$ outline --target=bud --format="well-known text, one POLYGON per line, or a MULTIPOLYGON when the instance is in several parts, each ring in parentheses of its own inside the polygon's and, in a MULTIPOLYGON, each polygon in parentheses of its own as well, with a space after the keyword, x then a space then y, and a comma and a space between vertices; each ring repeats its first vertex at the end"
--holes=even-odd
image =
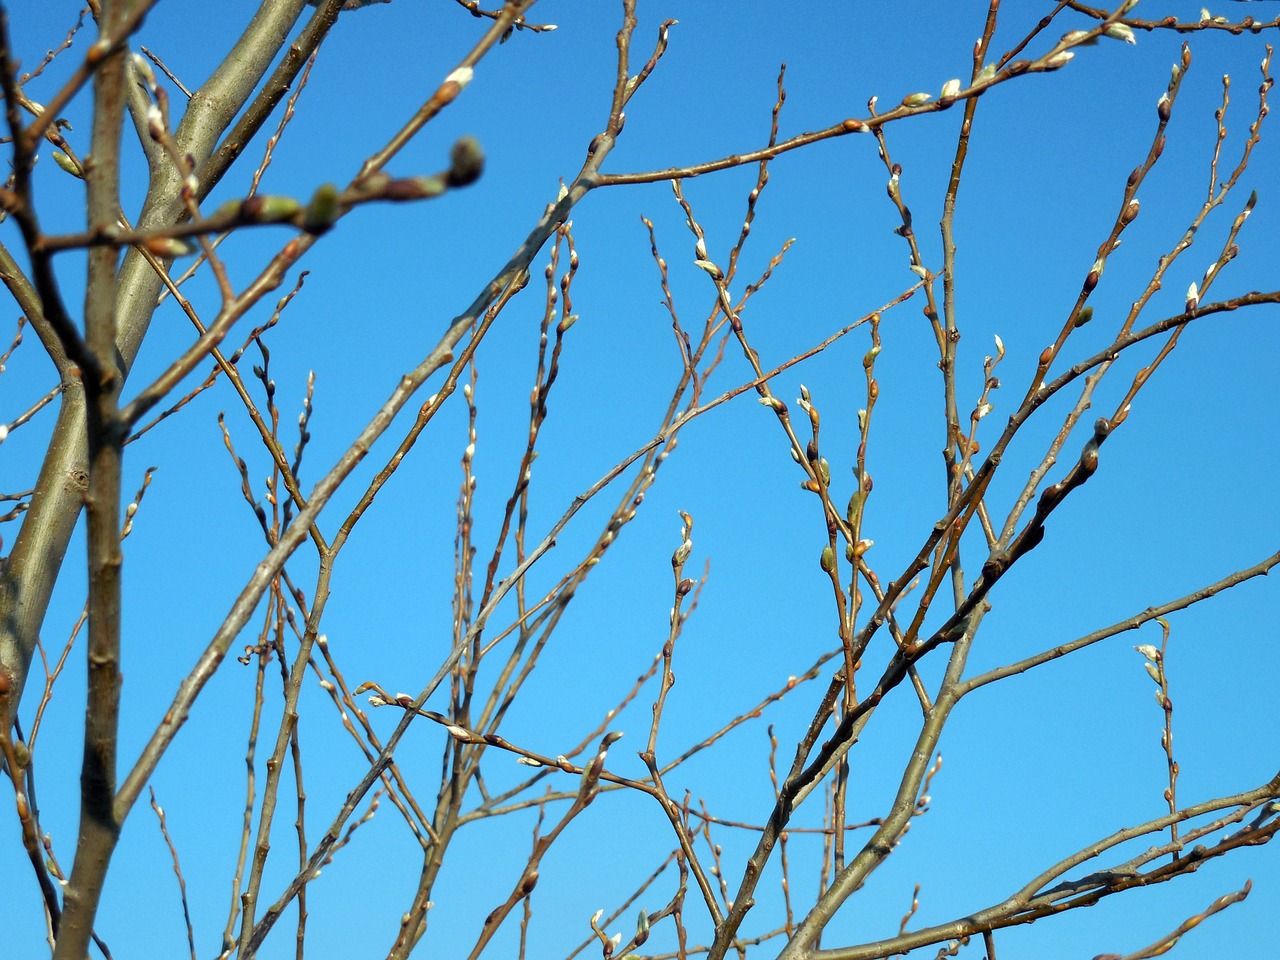
POLYGON ((193 245, 180 239, 164 237, 155 237, 144 241, 143 245, 149 252, 158 257, 165 258, 171 258, 191 255, 194 251, 193 245))
POLYGON ((1070 61, 1075 55, 1073 51, 1067 50, 1058 53, 1048 58, 1045 62, 1045 70, 1055 70, 1060 68, 1070 61))
POLYGON ((1139 213, 1140 205, 1138 200, 1134 197, 1127 205, 1120 218, 1122 223, 1127 225, 1135 219, 1139 213))
POLYGON ((441 176, 422 176, 388 181, 382 188, 380 196, 383 199, 395 202, 436 198, 446 192, 448 185, 441 176))
POLYGON ((165 133, 165 129, 163 120, 163 116, 158 106, 152 104, 147 107, 146 114, 147 125, 149 134, 152 139, 158 142, 163 140, 165 133))
POLYGON ((696 259, 694 262, 696 266, 708 273, 714 280, 721 280, 723 275, 719 267, 714 263, 705 259, 696 259))
POLYGON ((130 60, 134 70, 143 80, 149 90, 154 90, 156 86, 156 79, 150 64, 144 56, 135 52, 130 54, 130 60))
POLYGON ((1151 644, 1142 644, 1134 647, 1133 649, 1141 654, 1149 660, 1158 662, 1161 658, 1161 653, 1159 649, 1151 644))
POLYGON ((456 83, 460 89, 466 87, 474 77, 474 69, 469 66, 463 66, 454 70, 445 78, 444 83, 456 83))
POLYGON ((1105 260, 1099 257, 1093 264, 1089 272, 1086 277, 1083 287, 1086 292, 1091 292, 1096 286, 1105 268, 1105 260))
POLYGON ((1186 297, 1186 312, 1192 312, 1196 310, 1198 306, 1199 291, 1197 283, 1193 281, 1189 286, 1186 297))
POLYGON ((261 223, 276 223, 290 220, 300 212, 302 206, 297 200, 290 197, 267 195, 258 195, 245 200, 241 205, 241 213, 250 220, 261 223))
POLYGON ((940 99, 954 99, 959 93, 961 88, 959 79, 955 78, 945 82, 941 90, 940 99))
POLYGON ((638 915, 636 929, 635 942, 637 946, 641 945, 648 939, 650 931, 650 922, 646 911, 642 908, 638 915))
POLYGON ((312 234, 320 234, 331 228, 341 214, 337 187, 330 182, 318 187, 306 209, 303 218, 303 229, 312 234))
POLYGON ((84 179, 83 171, 79 167, 65 152, 54 150, 52 154, 54 161, 61 169, 79 179, 84 179))
POLYGON ((836 562, 833 549, 829 546, 824 547, 821 554, 820 563, 822 570, 828 573, 832 573, 835 569, 836 562))
POLYGON ((1113 22, 1107 26, 1104 32, 1106 36, 1131 44, 1136 44, 1136 38, 1131 27, 1121 22, 1113 22))
POLYGON ((931 100, 931 95, 923 92, 918 92, 909 95, 904 98, 901 105, 905 107, 912 108, 924 105, 931 100))
POLYGON ((467 136, 459 139, 453 146, 450 154, 451 166, 446 177, 449 187, 458 187, 470 185, 478 179, 483 171, 485 159, 483 151, 478 141, 473 137, 467 136))

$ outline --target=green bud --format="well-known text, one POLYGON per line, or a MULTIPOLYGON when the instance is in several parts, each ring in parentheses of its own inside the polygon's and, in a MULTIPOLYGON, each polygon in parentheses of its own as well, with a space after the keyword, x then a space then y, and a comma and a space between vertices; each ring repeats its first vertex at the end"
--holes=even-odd
POLYGON ((191 255, 195 251, 195 247, 190 243, 180 239, 164 237, 156 237, 144 241, 143 246, 151 253, 162 258, 173 258, 191 255))
POLYGON ((244 201, 240 211, 251 221, 261 223, 278 223, 292 220, 302 209, 301 204, 295 199, 290 197, 269 195, 259 195, 244 201))
POLYGON ((650 933, 650 921, 647 913, 644 909, 640 909, 637 919, 635 941, 637 945, 643 944, 648 938, 650 933))
POLYGON ((80 179, 84 178, 83 173, 79 166, 65 153, 61 151, 53 150, 52 155, 55 163, 62 169, 73 176, 80 179))
POLYGON ((320 234, 330 229, 339 217, 341 212, 339 204, 337 187, 330 182, 318 187, 305 211, 303 219, 303 229, 312 234, 320 234))
POLYGON ((861 490, 856 490, 852 495, 848 503, 846 515, 850 524, 854 523, 857 516, 861 513, 864 495, 861 490))
POLYGON ((381 198, 392 201, 406 201, 436 198, 446 191, 447 185, 440 176, 427 176, 393 180, 385 184, 381 194, 381 198))
POLYGON ((375 196, 380 194, 392 179, 390 175, 384 171, 378 171, 357 181, 354 185, 354 189, 361 195, 375 196))
POLYGON ((467 186, 476 181, 483 171, 485 159, 483 151, 478 141, 473 137, 468 136, 459 139, 454 145, 450 154, 451 165, 447 175, 448 186, 453 187, 467 186))

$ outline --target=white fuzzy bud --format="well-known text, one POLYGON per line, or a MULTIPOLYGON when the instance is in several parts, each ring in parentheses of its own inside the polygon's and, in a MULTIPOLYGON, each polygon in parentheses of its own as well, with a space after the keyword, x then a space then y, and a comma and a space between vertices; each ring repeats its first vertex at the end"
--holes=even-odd
POLYGON ((451 72, 444 80, 445 83, 453 82, 463 89, 470 83, 474 76, 474 68, 467 66, 462 66, 451 72))

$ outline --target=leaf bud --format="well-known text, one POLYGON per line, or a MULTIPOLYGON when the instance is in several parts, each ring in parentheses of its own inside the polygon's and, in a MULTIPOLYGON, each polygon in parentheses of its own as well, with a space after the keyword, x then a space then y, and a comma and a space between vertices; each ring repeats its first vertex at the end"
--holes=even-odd
POLYGON ((156 86, 156 79, 150 64, 144 56, 135 52, 130 54, 130 60, 133 68, 138 75, 142 78, 148 89, 154 90, 156 86))
POLYGON ((84 175, 78 164, 62 151, 54 150, 52 154, 55 163, 64 171, 79 179, 84 179, 84 175))
POLYGON ((381 192, 381 198, 391 201, 405 201, 436 198, 447 191, 447 183, 439 176, 423 176, 393 180, 385 184, 381 192))
POLYGON ((672 564, 673 568, 678 568, 686 562, 691 554, 693 546, 691 539, 685 539, 672 555, 672 564))
POLYGON ((457 85, 459 91, 467 86, 474 77, 474 68, 467 66, 463 66, 457 68, 448 75, 444 80, 444 84, 448 84, 452 83, 457 85))
POLYGON ((303 229, 312 234, 320 234, 331 228, 341 214, 337 187, 331 183, 326 183, 317 188, 306 208, 303 218, 303 229))
POLYGON ((1090 292, 1095 289, 1099 280, 1105 269, 1105 260, 1099 257, 1093 264, 1084 282, 1083 286, 1084 292, 1090 292))
POLYGON ((447 176, 448 185, 452 187, 466 186, 476 181, 483 171, 485 159, 483 151, 478 141, 473 137, 467 136, 459 139, 452 148, 450 154, 451 166, 447 176))
POLYGON ((241 213, 249 220, 261 223, 277 223, 290 220, 298 214, 302 206, 295 198, 273 195, 258 195, 245 200, 241 205, 241 213))
POLYGON ((650 922, 646 911, 642 908, 637 916, 636 934, 634 939, 637 946, 641 945, 648 939, 650 932, 650 922))
POLYGON ((154 237, 143 242, 143 246, 151 253, 157 257, 168 258, 187 256, 194 252, 193 245, 180 239, 165 237, 154 237))
POLYGON ((1136 38, 1131 27, 1124 23, 1116 21, 1108 25, 1104 31, 1106 36, 1131 44, 1136 44, 1136 38))

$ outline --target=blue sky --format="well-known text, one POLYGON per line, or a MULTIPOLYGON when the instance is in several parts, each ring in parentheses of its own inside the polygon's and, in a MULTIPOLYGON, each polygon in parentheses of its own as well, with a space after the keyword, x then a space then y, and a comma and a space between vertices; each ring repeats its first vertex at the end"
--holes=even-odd
MULTIPOLYGON (((1069 342, 1068 363, 1099 350, 1204 200, 1224 73, 1233 77, 1222 166, 1233 166, 1257 107, 1258 64, 1275 32, 1259 37, 1157 32, 1083 49, 1063 70, 1000 85, 980 101, 956 219, 960 411, 973 409, 997 335, 1007 350, 982 445, 992 444, 1070 308, 1156 125, 1156 106, 1184 38, 1194 51, 1161 160, 1140 191, 1141 210, 1092 299, 1096 319, 1069 342)), ((430 203, 358 208, 305 257, 306 285, 267 339, 287 440, 312 370, 316 403, 301 485, 307 490, 530 231, 607 117, 620 4, 542 1, 529 16, 558 30, 517 34, 482 62, 470 87, 390 164, 397 176, 439 171, 456 137, 478 136, 489 160, 478 184, 430 203)), ((658 753, 673 757, 837 646, 829 584, 817 563, 826 531, 774 418, 748 393, 689 425, 638 514, 576 597, 502 734, 552 757, 577 743, 646 668, 665 640, 680 509, 695 517, 691 569, 711 572, 682 638, 658 753)), ((1050 519, 1046 541, 997 586, 968 674, 1016 660, 1184 594, 1275 552, 1278 535, 1280 309, 1270 306, 1207 317, 1191 327, 1104 448, 1098 473, 1050 519)), ((1086 843, 1163 812, 1161 712, 1133 644, 1160 640, 1154 625, 973 694, 951 719, 930 810, 831 926, 824 947, 892 935, 921 883, 916 929, 990 905, 1086 843)), ((985 4, 642 1, 633 62, 647 57, 660 21, 677 18, 667 54, 634 101, 605 173, 631 172, 707 161, 764 145, 780 62, 788 63, 782 137, 823 127, 968 75, 985 4)), ((680 366, 641 216, 652 219, 683 322, 699 327, 715 299, 667 183, 597 190, 573 212, 575 312, 530 494, 530 541, 539 539, 579 492, 651 437, 680 366)), ((221 410, 258 491, 269 467, 238 401, 224 383, 127 450, 125 492, 158 466, 127 543, 122 765, 130 764, 265 549, 216 425, 221 410)), ((767 369, 895 297, 915 281, 872 137, 848 136, 789 153, 773 162, 734 291, 760 274, 787 239, 796 241, 743 316, 767 369)), ((468 441, 465 405, 454 395, 361 524, 340 559, 322 628, 348 679, 416 693, 448 651, 458 465, 468 441)), ((321 182, 345 183, 468 51, 485 24, 453 4, 397 1, 345 14, 321 53, 261 189, 306 199, 321 182)), ((1274 579, 1253 581, 1173 618, 1169 660, 1182 803, 1245 790, 1276 774, 1274 579)), ((244 750, 254 672, 227 658, 153 781, 182 860, 200 957, 216 956, 228 908, 244 798, 244 750)), ((868 467, 875 479, 864 531, 883 581, 897 576, 945 509, 937 356, 918 296, 885 315, 868 467)), ((1195 875, 997 937, 1001 957, 1075 958, 1139 949, 1253 877, 1253 895, 1187 936, 1172 955, 1185 959, 1257 954, 1270 945, 1280 893, 1276 850, 1265 846, 1208 864, 1195 875)), ((564 956, 662 861, 674 841, 653 802, 613 793, 597 801, 547 856, 534 901, 529 955, 564 956)), ((385 955, 421 864, 409 832, 387 803, 309 889, 309 958, 385 955)), ((517 468, 536 361, 543 250, 528 290, 503 314, 478 354, 475 538, 484 559, 517 468)), ((1266 125, 1248 173, 1171 269, 1144 322, 1179 313, 1252 188, 1261 196, 1212 298, 1280 287, 1276 144, 1266 125)), ((98 928, 117 958, 186 955, 176 883, 151 810, 136 806, 113 864, 98 928)), ((534 827, 529 813, 467 827, 448 856, 423 954, 465 957, 484 917, 516 880, 534 827)), ((765 724, 774 723, 786 759, 826 683, 826 673, 669 780, 724 819, 761 823, 770 807, 765 724)), ((43 823, 64 866, 75 848, 84 671, 78 647, 47 711, 36 755, 43 823)), ((859 331, 773 384, 792 409, 803 382, 819 408, 838 501, 849 494, 868 335, 859 331)), ((929 267, 942 265, 937 224, 961 109, 890 124, 886 135, 929 267)), ((256 5, 160 1, 137 37, 191 87, 206 77, 256 5)), ((882 816, 919 728, 919 707, 904 688, 884 703, 855 752, 850 820, 882 816)), ((312 678, 301 710, 309 828, 314 841, 364 767, 312 678)), ((689 180, 684 187, 716 260, 735 242, 755 167, 689 180)), ((0 871, 19 900, 6 925, 14 956, 42 956, 38 896, 12 824, 0 833, 0 871)), ((1039 411, 1008 452, 987 501, 1002 519, 1075 392, 1039 411)), ((13 44, 28 69, 75 21, 75 0, 10 9, 13 44)), ((56 381, 30 335, 0 378, 0 420, 9 422, 56 381)), ((53 419, 49 409, 0 447, 0 491, 28 486, 53 419)), ((531 595, 577 561, 617 499, 607 494, 583 514, 531 577, 531 595)), ((172 304, 161 307, 125 394, 146 384, 192 336, 172 304)), ((46 230, 78 229, 83 213, 78 186, 42 157, 37 195, 46 230)), ((423 720, 396 754, 424 805, 433 800, 443 733, 423 720)), ((618 719, 610 769, 639 778, 653 684, 618 719)), ((59 650, 84 600, 77 539, 44 627, 45 646, 59 650)), ((291 232, 272 227, 233 236, 225 250, 232 279, 243 286, 291 232)), ((293 808, 287 785, 263 892, 268 903, 294 873, 293 808)), ((331 532, 410 423, 385 437, 320 522, 331 532)), ((1158 342, 1122 357, 1084 421, 1110 413, 1158 342)), ((797 834, 789 846, 795 902, 812 901, 820 843, 797 834)), ((1007 3, 993 48, 1006 50, 1052 6, 1007 3)), ((772 930, 781 915, 775 862, 743 933, 772 930)), ((727 827, 716 834, 732 890, 755 837, 727 827)), ((48 100, 88 44, 89 28, 27 93, 48 100)), ((733 344, 708 390, 714 395, 751 377, 733 344)), ((1145 0, 1139 14, 1199 19, 1199 4, 1145 0)), ((260 144, 212 198, 243 196, 260 144)), ((78 257, 57 261, 69 304, 83 296, 78 257)), ((310 597, 315 561, 302 550, 288 569, 310 597)), ((495 755, 484 766, 491 785, 514 782, 510 759, 495 755)), ((1059 479, 1089 435, 1073 434, 1049 480, 1059 479)), ((75 104, 71 142, 87 150, 87 106, 75 104)), ((261 956, 291 956, 291 931, 280 928, 261 956)), ((215 311, 213 285, 196 279, 187 295, 215 311)), ((691 939, 704 943, 707 927, 691 890, 691 939)), ((489 954, 514 955, 515 917, 489 954)), ((665 904, 674 882, 666 875, 642 903, 665 904)), ((966 574, 976 576, 985 553, 967 541, 966 574)), ((370 718, 384 737, 398 719, 385 709, 370 718)), ((670 949, 670 926, 655 928, 652 950, 670 949)), ((1276 6, 1221 3, 1232 17, 1276 6)), ((275 299, 269 296, 242 325, 264 322, 275 299)), ((817 797, 795 822, 820 822, 817 797)))

